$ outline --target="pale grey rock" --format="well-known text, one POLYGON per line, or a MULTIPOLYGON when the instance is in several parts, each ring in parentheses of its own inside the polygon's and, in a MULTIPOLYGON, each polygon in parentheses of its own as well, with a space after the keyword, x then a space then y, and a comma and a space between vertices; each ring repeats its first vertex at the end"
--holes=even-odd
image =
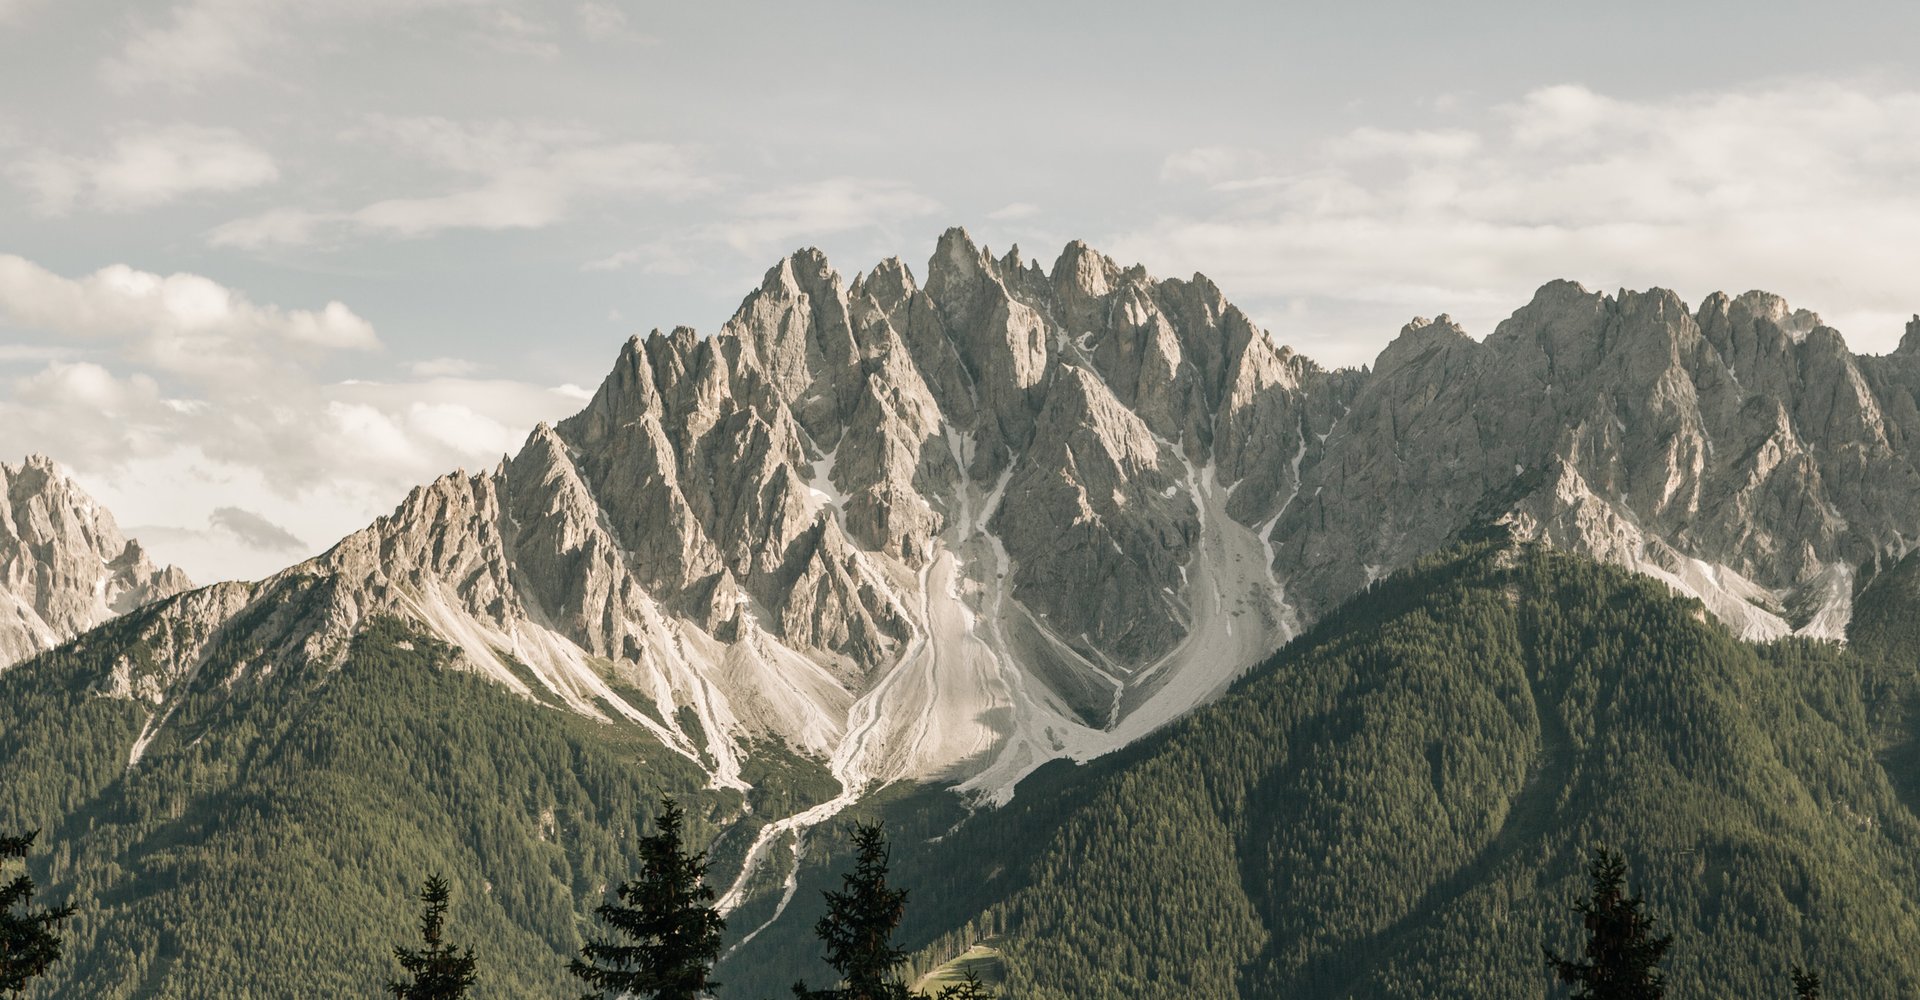
POLYGON ((825 759, 850 789, 899 778, 944 779, 993 797, 1047 759, 1106 753, 1214 696, 1245 668, 1349 596, 1430 551, 1492 527, 1656 575, 1748 636, 1842 636, 1855 581, 1920 540, 1920 316, 1890 356, 1856 357, 1820 318, 1768 294, 1714 295, 1692 310, 1667 290, 1605 294, 1554 281, 1481 341, 1444 316, 1410 322, 1370 367, 1330 371, 1276 343, 1204 277, 1161 280, 1072 242, 1047 269, 1012 249, 996 255, 956 228, 940 237, 921 284, 897 258, 846 281, 813 249, 780 260, 713 337, 682 328, 628 340, 590 402, 575 416, 539 429, 493 472, 443 476, 328 552, 255 587, 195 592, 161 609, 188 624, 155 669, 111 671, 96 689, 164 709, 210 635, 240 630, 252 670, 328 669, 374 615, 407 617, 458 647, 462 665, 547 705, 645 726, 732 785, 753 742, 771 735, 825 759))
POLYGON ((44 456, 33 455, 17 466, 0 463, 0 669, 51 647, 122 613, 191 588, 190 580, 176 566, 157 567, 137 541, 125 539, 112 516, 44 456))

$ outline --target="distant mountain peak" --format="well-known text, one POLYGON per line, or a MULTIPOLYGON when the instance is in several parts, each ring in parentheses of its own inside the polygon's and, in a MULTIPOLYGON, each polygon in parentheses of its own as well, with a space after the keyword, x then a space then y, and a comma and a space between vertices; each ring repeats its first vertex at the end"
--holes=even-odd
POLYGON ((111 514, 62 472, 50 457, 33 453, 17 466, 0 462, 0 669, 141 605, 191 588, 191 581, 176 567, 156 567, 138 542, 124 537, 111 514))
POLYGON ((995 797, 1046 759, 1100 755, 1210 699, 1243 670, 1345 598, 1478 526, 1489 525, 1656 575, 1751 637, 1844 635, 1855 567, 1902 554, 1919 538, 1919 373, 1902 359, 1856 358, 1809 313, 1762 294, 1713 295, 1694 311, 1666 289, 1608 294, 1554 280, 1481 341, 1444 316, 1410 322, 1370 369, 1327 370, 1277 344, 1205 278, 1158 280, 1075 240, 1045 269, 1011 249, 997 257, 957 227, 940 236, 921 282, 895 257, 847 280, 812 247, 779 259, 714 336, 683 328, 632 338, 580 413, 534 430, 523 448, 489 475, 443 477, 325 555, 255 588, 256 603, 299 580, 331 579, 306 599, 309 621, 260 639, 261 647, 330 651, 372 614, 419 621, 461 650, 461 662, 507 686, 590 715, 631 717, 729 785, 755 741, 769 736, 826 761, 849 789, 896 779, 946 779, 995 797))

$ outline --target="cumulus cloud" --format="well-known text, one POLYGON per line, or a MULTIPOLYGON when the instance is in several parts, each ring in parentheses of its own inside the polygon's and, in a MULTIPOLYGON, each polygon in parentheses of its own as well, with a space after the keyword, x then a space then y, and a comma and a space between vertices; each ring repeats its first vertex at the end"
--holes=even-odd
POLYGON ((205 277, 185 272, 162 276, 117 263, 80 278, 67 278, 16 255, 0 255, 0 321, 19 327, 75 337, 114 340, 126 345, 128 358, 161 370, 207 378, 251 379, 288 349, 333 350, 369 350, 380 346, 373 326, 337 300, 312 311, 256 304, 243 295, 205 277))
POLYGON ((104 153, 80 157, 42 150, 18 156, 6 171, 12 181, 33 195, 39 209, 48 214, 64 214, 80 204, 111 211, 146 209, 198 193, 244 190, 273 182, 280 176, 272 156, 231 129, 176 125, 130 129, 121 133, 104 153))
POLYGON ((400 152, 441 174, 435 193, 382 199, 351 209, 281 208, 224 223, 209 234, 214 245, 256 248, 277 244, 305 244, 350 234, 422 237, 449 230, 539 229, 564 220, 581 203, 597 199, 680 198, 713 190, 714 180, 697 168, 692 150, 671 144, 608 140, 593 131, 538 123, 505 122, 465 123, 442 118, 374 116, 344 138, 400 152))
POLYGON ((126 523, 155 526, 154 551, 202 580, 261 575, 308 551, 303 539, 335 540, 391 508, 412 486, 457 467, 486 468, 519 445, 535 422, 559 418, 580 408, 579 389, 472 377, 470 367, 448 357, 421 363, 402 381, 332 380, 321 369, 332 356, 378 345, 373 328, 337 301, 314 311, 261 304, 202 275, 154 275, 117 264, 81 278, 65 278, 20 257, 0 257, 0 319, 15 329, 57 339, 45 352, 21 352, 13 375, 0 375, 0 447, 11 453, 38 451, 57 456, 126 523), (67 343, 86 346, 79 358, 61 351, 67 343))
POLYGON ((171 527, 176 533, 149 539, 157 557, 178 563, 199 581, 264 575, 313 550, 289 540, 313 539, 327 545, 391 509, 412 487, 458 467, 480 472, 519 448, 534 423, 566 417, 582 405, 576 389, 510 381, 450 378, 391 382, 329 382, 307 371, 283 371, 253 387, 238 384, 167 386, 149 373, 91 362, 51 362, 39 371, 0 381, 0 439, 10 453, 40 452, 55 455, 125 523, 171 527), (253 521, 227 514, 205 529, 207 510, 242 507, 283 532, 271 535, 253 521))
POLYGON ((1196 192, 1205 209, 1170 214, 1108 240, 1110 250, 1172 274, 1201 269, 1254 308, 1280 338, 1334 363, 1364 362, 1409 314, 1449 311, 1482 335, 1549 278, 1572 277, 1600 287, 1664 285, 1696 298, 1712 291, 1767 287, 1821 312, 1860 349, 1888 350, 1900 334, 1898 319, 1920 306, 1905 259, 1885 248, 1907 244, 1920 224, 1920 95, 1805 81, 1769 88, 1633 101, 1570 85, 1544 88, 1479 114, 1472 128, 1356 129, 1306 150, 1212 147, 1176 152, 1162 164, 1165 183, 1196 192))

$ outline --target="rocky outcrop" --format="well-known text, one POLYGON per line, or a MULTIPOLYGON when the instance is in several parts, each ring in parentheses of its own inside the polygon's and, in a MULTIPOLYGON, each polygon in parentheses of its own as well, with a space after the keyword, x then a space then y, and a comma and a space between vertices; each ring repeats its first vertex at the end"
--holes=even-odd
POLYGON ((1478 344, 1447 322, 1414 322, 1386 349, 1318 460, 1304 463, 1303 498, 1275 527, 1276 567, 1311 616, 1377 576, 1433 548, 1477 519, 1503 520, 1528 536, 1646 571, 1701 599, 1737 629, 1756 639, 1794 633, 1843 638, 1853 575, 1911 546, 1920 480, 1914 453, 1916 370, 1903 356, 1857 357, 1814 315, 1764 293, 1711 296, 1695 310, 1664 289, 1607 296, 1555 281, 1478 344))
MULTIPOLYGON (((1715 295, 1693 309, 1665 290, 1606 295, 1554 281, 1482 341, 1445 316, 1411 321, 1370 368, 1329 371, 1277 344, 1205 278, 1161 280, 1072 242, 1048 269, 1012 250, 996 256, 956 228, 941 236, 922 283, 896 258, 846 280, 815 250, 778 262, 713 337, 683 328, 629 340, 584 410, 534 433, 492 472, 444 476, 320 557, 254 587, 197 600, 193 636, 223 627, 200 619, 226 608, 265 668, 327 667, 372 615, 402 614, 449 640, 469 668, 553 707, 644 726, 728 785, 753 742, 771 736, 828 761, 849 789, 898 778, 946 778, 994 795, 1049 758, 1105 753, 1205 701, 1300 628, 1377 578, 1487 524, 1657 575, 1750 636, 1842 636, 1855 580, 1920 539, 1920 317, 1893 355, 1856 357, 1818 317, 1765 294, 1715 295)), ((162 679, 101 688, 165 700, 162 679)), ((151 677, 191 677, 184 662, 151 677)))
POLYGON ((0 463, 0 669, 141 605, 191 588, 191 583, 179 568, 155 566, 139 542, 124 538, 112 516, 43 456, 30 456, 19 466, 0 463))

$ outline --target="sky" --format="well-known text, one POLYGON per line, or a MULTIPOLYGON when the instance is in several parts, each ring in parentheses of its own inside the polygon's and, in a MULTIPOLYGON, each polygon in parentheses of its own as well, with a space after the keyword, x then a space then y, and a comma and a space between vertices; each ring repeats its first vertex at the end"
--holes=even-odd
POLYGON ((1688 299, 1761 287, 1820 314, 1863 354, 1889 351, 1920 304, 1920 65, 1911 57, 1920 4, 1555 2, 1009 3, 494 0, 0 0, 0 460, 53 456, 155 554, 202 581, 263 576, 325 549, 440 473, 490 468, 537 423, 577 411, 630 335, 683 324, 711 333, 784 253, 817 245, 847 277, 895 255, 918 273, 948 225, 1048 264, 1072 238, 1166 278, 1205 273, 1275 338, 1329 366, 1367 364, 1411 317, 1449 313, 1481 337, 1549 280, 1568 277, 1598 289, 1669 287, 1688 299))

